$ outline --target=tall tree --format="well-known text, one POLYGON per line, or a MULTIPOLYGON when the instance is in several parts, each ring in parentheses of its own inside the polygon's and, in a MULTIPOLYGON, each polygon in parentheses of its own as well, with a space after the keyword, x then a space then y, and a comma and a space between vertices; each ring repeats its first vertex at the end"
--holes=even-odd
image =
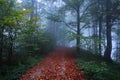
POLYGON ((99 53, 102 54, 102 46, 101 45, 102 41, 102 37, 103 25, 103 18, 104 6, 104 1, 98 0, 98 6, 99 12, 98 10, 99 15, 98 16, 98 20, 99 32, 99 42, 100 40, 99 45, 99 53))
POLYGON ((8 33, 7 38, 8 36, 8 41, 7 39, 8 43, 8 64, 11 65, 12 63, 12 59, 14 47, 14 41, 16 37, 16 34, 19 29, 20 25, 19 27, 19 23, 22 19, 23 14, 22 11, 17 10, 15 6, 15 0, 9 0, 9 2, 8 0, 6 4, 10 6, 7 7, 8 11, 6 12, 4 18, 5 16, 5 25, 3 26, 6 26, 6 33, 8 33))
MULTIPOLYGON (((3 31, 4 29, 1 23, 0 26, 0 66, 2 64, 2 60, 3 50, 3 31)), ((5 2, 4 1, 0 1, 0 7, 1 5, 0 10, 0 22, 2 20, 3 10, 3 6, 4 8, 5 2)))
POLYGON ((4 1, 0 1, 1 8, 0 11, 1 15, 0 13, 0 41, 1 39, 0 46, 0 51, 1 49, 0 57, 2 62, 2 55, 3 51, 6 51, 7 54, 8 64, 11 64, 12 60, 13 53, 14 47, 14 41, 16 38, 17 33, 19 32, 21 28, 20 28, 23 23, 22 21, 23 21, 25 14, 26 16, 27 11, 22 10, 18 9, 15 5, 16 1, 14 0, 8 0, 10 1, 6 0, 2 0, 4 1), (4 46, 8 47, 7 48, 6 50, 4 46), (3 46, 3 44, 7 44, 5 45, 3 46))
POLYGON ((114 25, 114 21, 115 23, 118 18, 119 20, 120 14, 120 7, 119 9, 120 5, 120 1, 118 0, 114 1, 110 0, 106 0, 106 30, 107 42, 107 46, 105 51, 104 56, 107 61, 111 61, 111 57, 112 45, 112 34, 111 36, 112 26, 114 25))
POLYGON ((0 32, 0 65, 2 65, 2 61, 3 49, 3 30, 4 30, 1 25, 0 32))
POLYGON ((66 3, 66 7, 67 7, 71 10, 75 11, 76 15, 76 25, 77 29, 76 33, 77 31, 76 36, 76 48, 79 53, 80 38, 81 37, 79 37, 81 33, 80 29, 81 31, 80 26, 80 20, 81 22, 80 17, 81 19, 80 14, 81 10, 83 3, 84 5, 84 0, 74 0, 76 1, 71 0, 67 1, 69 0, 62 0, 66 3))
POLYGON ((103 28, 102 30, 103 26, 102 28, 103 24, 103 16, 104 10, 103 6, 104 8, 103 4, 104 6, 104 1, 103 0, 99 1, 101 0, 93 0, 89 3, 96 3, 91 6, 90 5, 89 13, 91 18, 90 21, 91 19, 91 24, 92 24, 91 28, 93 31, 92 30, 93 34, 92 32, 92 38, 93 44, 91 44, 95 47, 93 47, 93 51, 98 54, 98 52, 100 56, 101 54, 101 50, 102 52, 101 47, 102 36, 102 32, 103 28))
POLYGON ((4 46, 3 45, 5 42, 5 37, 7 37, 5 34, 5 32, 8 33, 6 32, 7 28, 7 24, 11 21, 10 20, 8 17, 10 11, 8 10, 11 9, 11 5, 10 2, 12 1, 3 0, 1 1, 0 2, 0 7, 1 5, 0 10, 0 64, 2 64, 2 58, 4 46), (6 6, 7 6, 7 7, 6 8, 6 6), (7 22, 8 20, 8 23, 7 22))
POLYGON ((105 51, 104 56, 106 60, 111 61, 111 57, 112 45, 112 37, 111 35, 112 25, 111 21, 112 17, 111 19, 112 16, 110 12, 111 10, 111 6, 112 4, 111 0, 106 0, 106 30, 107 42, 107 46, 105 51))

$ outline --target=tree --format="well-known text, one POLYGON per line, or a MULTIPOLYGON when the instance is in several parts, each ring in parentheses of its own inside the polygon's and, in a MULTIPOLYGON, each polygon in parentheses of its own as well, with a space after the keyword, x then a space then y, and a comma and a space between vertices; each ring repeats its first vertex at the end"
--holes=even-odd
MULTIPOLYGON (((3 36, 4 26, 3 28, 2 24, 0 24, 0 65, 2 65, 2 61, 3 49, 3 36)), ((0 21, 2 20, 3 12, 4 9, 3 8, 5 4, 5 1, 3 0, 4 1, 0 1, 0 7, 1 5, 0 10, 0 21)), ((0 23, 1 23, 2 22, 0 22, 0 23)))
POLYGON ((104 58, 108 61, 111 61, 111 57, 112 45, 112 34, 111 36, 112 27, 114 24, 114 22, 120 17, 119 13, 120 15, 120 10, 119 12, 120 8, 119 9, 120 5, 120 1, 119 0, 115 1, 110 0, 106 0, 106 30, 107 42, 107 46, 104 54, 104 58), (112 7, 110 6, 113 5, 112 7))
POLYGON ((76 15, 76 21, 77 29, 76 33, 77 31, 76 36, 76 48, 79 53, 80 38, 79 36, 81 35, 80 28, 80 20, 81 22, 80 17, 81 19, 80 14, 81 11, 79 10, 81 9, 83 4, 84 4, 84 0, 74 0, 76 1, 71 0, 67 1, 68 0, 62 0, 66 3, 66 7, 70 8, 70 10, 75 11, 76 15))
POLYGON ((16 40, 17 35, 19 32, 20 30, 21 32, 21 27, 23 23, 22 20, 23 22, 24 16, 29 12, 26 10, 27 11, 21 10, 15 6, 16 4, 15 5, 15 0, 11 0, 7 2, 7 6, 9 3, 8 10, 9 12, 5 14, 5 22, 6 26, 5 24, 6 28, 6 32, 8 33, 7 38, 8 36, 8 47, 7 45, 8 49, 8 64, 11 65, 12 63, 12 58, 14 50, 15 42, 15 38, 16 40))
MULTIPOLYGON (((13 6, 13 0, 8 1, 6 0, 2 0, 4 1, 0 1, 1 8, 0 11, 0 17, 1 15, 0 19, 1 17, 0 22, 1 23, 0 26, 1 26, 0 29, 0 41, 1 39, 0 44, 0 63, 2 63, 2 57, 4 46, 3 46, 5 42, 5 37, 8 37, 8 35, 5 35, 5 33, 8 33, 8 27, 10 29, 10 26, 14 25, 12 24, 17 24, 13 22, 14 21, 10 19, 12 19, 10 15, 11 15, 11 13, 13 6), (6 6, 7 6, 7 7, 6 8, 6 6)), ((11 38, 9 35, 9 39, 11 38)), ((10 31, 11 30, 9 30, 9 31, 10 31)), ((6 41, 7 43, 7 40, 6 41)))
POLYGON ((15 2, 16 4, 15 0, 8 0, 10 1, 6 0, 4 0, 0 2, 1 7, 0 11, 1 9, 0 13, 1 11, 0 17, 1 15, 0 23, 1 27, 0 28, 0 37, 1 35, 0 40, 1 40, 0 45, 0 51, 1 49, 0 58, 1 60, 0 61, 2 61, 2 57, 3 51, 7 54, 8 64, 11 64, 12 62, 12 58, 14 49, 15 43, 14 44, 17 34, 22 30, 20 30, 23 23, 22 20, 23 22, 24 16, 29 12, 26 10, 27 11, 21 10, 15 6, 15 2))
POLYGON ((110 5, 112 5, 112 4, 111 0, 106 0, 106 31, 107 41, 107 45, 104 55, 105 59, 108 59, 106 60, 111 61, 111 57, 112 45, 112 40, 111 33, 112 25, 111 20, 112 18, 110 17, 112 17, 110 12, 111 8, 110 5))
POLYGON ((101 35, 104 35, 103 31, 104 25, 103 27, 104 20, 104 16, 105 8, 104 7, 105 3, 104 5, 104 0, 94 0, 90 2, 92 3, 96 3, 92 5, 89 10, 89 13, 91 17, 91 23, 94 25, 91 27, 93 30, 93 41, 94 45, 93 43, 95 52, 96 53, 98 54, 98 52, 100 56, 102 53, 102 47, 103 41, 102 43, 103 39, 103 36, 101 35), (96 42, 97 39, 97 44, 96 42))

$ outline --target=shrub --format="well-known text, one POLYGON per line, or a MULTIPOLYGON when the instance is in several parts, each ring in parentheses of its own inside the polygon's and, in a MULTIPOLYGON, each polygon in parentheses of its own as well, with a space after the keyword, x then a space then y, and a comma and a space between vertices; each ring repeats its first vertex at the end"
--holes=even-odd
POLYGON ((84 74, 88 80, 107 80, 104 78, 106 78, 104 74, 104 73, 108 71, 108 68, 105 62, 103 62, 99 63, 99 64, 94 61, 84 62, 86 61, 79 61, 78 67, 82 68, 83 70, 84 68, 84 74))

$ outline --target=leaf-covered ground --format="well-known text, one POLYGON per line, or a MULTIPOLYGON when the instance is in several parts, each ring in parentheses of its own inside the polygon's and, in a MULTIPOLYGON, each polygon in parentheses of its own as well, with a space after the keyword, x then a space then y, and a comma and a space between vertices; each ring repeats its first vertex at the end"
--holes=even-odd
POLYGON ((73 58, 71 54, 72 50, 71 48, 65 48, 61 47, 63 48, 58 48, 56 49, 46 57, 43 61, 39 63, 31 69, 29 70, 18 79, 21 80, 85 80, 83 76, 82 77, 83 72, 82 70, 78 70, 77 67, 77 65, 76 65, 74 57, 73 58))

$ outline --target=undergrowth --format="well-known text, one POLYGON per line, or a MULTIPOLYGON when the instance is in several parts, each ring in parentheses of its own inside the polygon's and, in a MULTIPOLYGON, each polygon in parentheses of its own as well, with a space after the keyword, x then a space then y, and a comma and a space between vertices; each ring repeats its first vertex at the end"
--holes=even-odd
POLYGON ((120 64, 114 62, 112 63, 106 62, 102 57, 91 53, 87 51, 81 50, 83 51, 79 51, 81 52, 76 54, 77 56, 77 62, 76 60, 77 64, 77 65, 79 69, 83 69, 84 71, 84 75, 87 79, 88 80, 120 80, 120 64))
POLYGON ((44 56, 38 56, 36 57, 32 56, 20 57, 19 55, 19 59, 16 55, 17 58, 14 60, 16 60, 14 64, 11 66, 9 66, 5 64, 1 67, 0 68, 0 80, 16 80, 24 73, 29 69, 31 68, 42 60, 43 60, 44 56))

